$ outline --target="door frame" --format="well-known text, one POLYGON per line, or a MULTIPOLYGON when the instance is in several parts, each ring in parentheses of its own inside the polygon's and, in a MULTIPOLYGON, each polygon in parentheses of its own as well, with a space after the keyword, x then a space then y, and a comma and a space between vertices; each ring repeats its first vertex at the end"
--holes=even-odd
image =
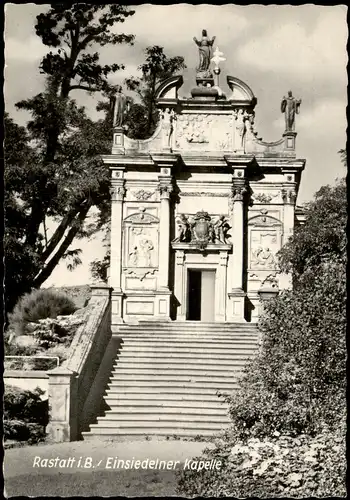
POLYGON ((176 320, 181 321, 186 321, 187 307, 188 269, 199 270, 211 270, 215 271, 215 295, 214 322, 225 322, 227 313, 226 311, 228 302, 227 276, 228 266, 228 254, 231 249, 230 245, 211 245, 212 248, 208 247, 205 252, 196 251, 192 248, 186 248, 189 244, 177 244, 173 246, 175 251, 174 288, 175 301, 177 305, 176 320))

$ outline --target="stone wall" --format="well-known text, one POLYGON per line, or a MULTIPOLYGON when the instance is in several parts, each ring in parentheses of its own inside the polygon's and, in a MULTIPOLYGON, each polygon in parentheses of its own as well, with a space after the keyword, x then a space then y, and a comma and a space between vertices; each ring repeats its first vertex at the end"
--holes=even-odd
MULTIPOLYGON (((69 358, 59 367, 48 372, 49 378, 49 388, 50 422, 47 430, 51 441, 72 441, 80 438, 82 422, 86 422, 86 403, 104 357, 106 350, 111 338, 110 319, 110 289, 106 286, 92 286, 92 291, 87 321, 78 328, 71 345, 69 358)), ((89 404, 98 406, 100 401, 100 394, 95 391, 97 401, 93 401, 90 396, 89 404)))

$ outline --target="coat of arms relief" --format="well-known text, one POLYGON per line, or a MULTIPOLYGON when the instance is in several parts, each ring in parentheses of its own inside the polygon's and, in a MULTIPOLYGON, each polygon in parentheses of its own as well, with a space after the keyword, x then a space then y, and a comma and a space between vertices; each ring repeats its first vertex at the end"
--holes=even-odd
POLYGON ((178 235, 174 242, 181 242, 193 244, 200 250, 204 250, 208 244, 228 244, 228 240, 230 236, 228 233, 230 226, 225 216, 221 214, 215 221, 206 211, 200 211, 191 217, 184 214, 180 215, 177 221, 178 227, 178 235))

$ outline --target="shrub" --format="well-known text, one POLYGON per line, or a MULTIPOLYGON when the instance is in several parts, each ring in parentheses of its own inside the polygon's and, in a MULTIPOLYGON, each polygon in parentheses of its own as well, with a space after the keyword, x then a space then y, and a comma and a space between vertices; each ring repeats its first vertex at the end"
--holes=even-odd
POLYGON ((67 315, 71 314, 77 309, 73 300, 66 295, 61 293, 55 292, 51 290, 39 289, 24 295, 18 302, 9 316, 9 329, 13 331, 17 335, 22 335, 26 333, 26 327, 29 322, 37 322, 41 319, 52 318, 57 318, 58 315, 67 315))
POLYGON ((44 393, 41 388, 37 388, 33 391, 27 390, 23 390, 13 386, 6 386, 4 396, 4 419, 9 421, 12 420, 18 420, 29 423, 36 423, 45 426, 47 425, 49 420, 48 401, 42 401, 41 397, 44 393))
POLYGON ((46 435, 45 430, 49 420, 49 411, 48 400, 42 401, 41 398, 44 392, 39 387, 33 391, 24 390, 11 386, 6 386, 4 396, 4 416, 3 427, 5 440, 25 441, 29 444, 37 443, 44 440, 46 435))
POLYGON ((244 442, 237 440, 233 433, 227 432, 220 441, 217 441, 215 447, 206 449, 203 456, 197 458, 201 460, 219 459, 222 463, 220 470, 179 470, 177 474, 178 478, 178 493, 190 497, 201 496, 218 497, 227 496, 240 498, 245 497, 303 497, 346 496, 346 470, 345 429, 343 425, 336 433, 326 433, 311 437, 307 435, 301 435, 296 438, 288 435, 274 436, 262 439, 251 438, 244 442))
POLYGON ((29 444, 35 444, 44 441, 46 436, 45 426, 35 423, 30 423, 19 420, 4 420, 3 424, 4 436, 5 440, 25 441, 29 444))
POLYGON ((247 366, 240 384, 241 390, 233 396, 227 396, 232 422, 239 436, 260 437, 272 435, 274 431, 296 435, 303 433, 314 435, 322 431, 324 427, 337 427, 339 416, 345 412, 346 376, 346 267, 344 261, 340 258, 318 267, 311 281, 308 275, 299 280, 299 285, 294 291, 286 291, 266 305, 265 313, 261 318, 259 327, 262 332, 263 342, 258 356, 247 366))

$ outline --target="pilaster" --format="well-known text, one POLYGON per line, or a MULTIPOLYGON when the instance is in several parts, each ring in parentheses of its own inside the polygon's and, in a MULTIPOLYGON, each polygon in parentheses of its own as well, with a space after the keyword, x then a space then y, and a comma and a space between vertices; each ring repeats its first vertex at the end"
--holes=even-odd
POLYGON ((176 252, 175 267, 176 265, 175 274, 175 279, 174 288, 175 300, 177 300, 179 304, 177 310, 177 315, 176 319, 180 321, 186 321, 186 304, 183 303, 184 291, 184 265, 185 255, 184 250, 177 250, 176 252))
POLYGON ((228 321, 244 321, 244 306, 246 294, 243 289, 243 279, 244 235, 244 198, 247 192, 246 183, 244 175, 244 167, 241 168, 235 168, 232 180, 231 209, 231 225, 233 229, 233 235, 232 239, 233 247, 233 252, 231 262, 231 290, 228 295, 229 296, 228 321))
POLYGON ((109 283, 113 290, 112 293, 112 324, 122 322, 122 295, 123 297, 121 286, 122 264, 122 237, 123 215, 123 204, 125 193, 124 169, 122 167, 118 167, 118 169, 112 169, 111 188, 111 246, 110 269, 110 276, 109 283))

